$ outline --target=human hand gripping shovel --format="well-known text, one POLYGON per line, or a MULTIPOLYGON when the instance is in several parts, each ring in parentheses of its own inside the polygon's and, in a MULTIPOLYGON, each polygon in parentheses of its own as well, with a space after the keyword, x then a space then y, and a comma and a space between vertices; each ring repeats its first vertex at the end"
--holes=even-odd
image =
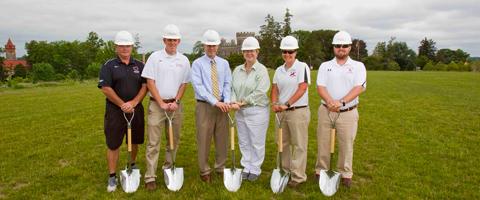
POLYGON ((235 163, 235 145, 234 134, 235 132, 234 127, 235 123, 230 114, 229 112, 228 115, 230 127, 230 143, 232 159, 232 168, 225 168, 224 171, 224 184, 228 191, 232 192, 236 192, 241 187, 242 179, 241 174, 243 170, 244 169, 240 169, 236 168, 235 163))
POLYGON ((175 165, 174 141, 173 130, 173 128, 172 123, 175 112, 172 112, 170 117, 166 111, 165 110, 165 114, 168 120, 169 124, 168 132, 169 148, 172 164, 171 168, 165 169, 164 170, 164 180, 166 185, 168 189, 172 191, 176 191, 180 190, 183 185, 184 177, 184 175, 183 168, 177 168, 175 165))
POLYGON ((128 148, 127 146, 128 154, 128 163, 126 169, 121 171, 121 176, 120 180, 123 190, 127 193, 132 193, 136 191, 138 189, 140 181, 140 177, 141 177, 139 169, 132 169, 132 154, 131 127, 131 123, 134 117, 134 112, 132 112, 130 119, 127 118, 126 113, 123 113, 124 117, 127 122, 127 142, 128 148))
POLYGON ((333 164, 332 157, 334 153, 335 143, 336 125, 335 125, 338 118, 339 118, 340 112, 336 112, 333 120, 330 115, 331 113, 332 112, 328 112, 328 116, 330 120, 331 124, 330 137, 330 166, 328 171, 326 170, 320 170, 319 185, 320 189, 322 193, 326 196, 330 196, 334 195, 337 191, 339 186, 341 174, 337 172, 332 170, 333 169, 332 162, 333 164))
POLYGON ((275 114, 277 125, 277 134, 278 132, 277 141, 278 148, 277 157, 277 168, 273 170, 270 182, 270 185, 272 190, 275 194, 283 192, 283 191, 289 180, 290 172, 284 172, 283 176, 281 173, 282 170, 280 166, 282 162, 282 159, 281 154, 283 151, 283 138, 282 133, 283 135, 283 130, 281 126, 283 121, 279 118, 277 113, 275 114))

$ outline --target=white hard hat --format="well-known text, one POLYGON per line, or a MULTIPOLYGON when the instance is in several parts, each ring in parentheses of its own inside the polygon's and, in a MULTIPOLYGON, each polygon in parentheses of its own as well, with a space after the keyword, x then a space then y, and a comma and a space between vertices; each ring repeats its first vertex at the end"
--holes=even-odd
POLYGON ((332 44, 352 44, 352 42, 351 37, 349 33, 345 31, 339 31, 334 35, 332 44))
POLYGON ((208 30, 203 34, 203 38, 202 43, 206 45, 219 45, 221 41, 220 42, 220 38, 219 33, 213 30, 208 30))
POLYGON ((245 50, 253 50, 260 49, 259 43, 257 39, 253 37, 249 36, 251 37, 248 37, 243 41, 241 49, 242 51, 245 50))
POLYGON ((114 43, 117 45, 132 45, 134 44, 134 40, 132 35, 127 31, 121 31, 116 34, 114 43))
POLYGON ((280 45, 280 49, 285 50, 294 50, 299 48, 297 39, 292 36, 285 36, 281 41, 280 45))
POLYGON ((179 28, 177 26, 172 24, 168 24, 164 29, 163 32, 163 38, 170 39, 180 39, 181 37, 179 28))

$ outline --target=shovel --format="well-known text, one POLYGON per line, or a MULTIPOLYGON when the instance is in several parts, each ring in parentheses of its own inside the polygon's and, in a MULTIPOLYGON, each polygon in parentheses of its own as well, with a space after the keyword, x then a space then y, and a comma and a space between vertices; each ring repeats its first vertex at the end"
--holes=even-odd
POLYGON ((165 114, 168 120, 169 127, 168 131, 169 147, 172 163, 172 167, 168 169, 164 169, 164 180, 167 187, 170 191, 176 191, 180 190, 183 185, 184 177, 184 175, 183 168, 176 168, 175 165, 174 144, 173 128, 172 124, 174 113, 175 112, 172 112, 170 117, 166 111, 165 110, 165 114))
POLYGON ((240 169, 236 168, 235 163, 235 154, 234 127, 234 121, 231 116, 229 112, 228 114, 229 121, 230 127, 230 141, 232 160, 232 168, 225 168, 224 171, 224 184, 228 191, 233 192, 237 192, 240 187, 242 182, 242 178, 241 174, 243 170, 244 169, 240 169))
POLYGON ((282 162, 282 159, 281 154, 283 151, 283 138, 282 133, 283 135, 283 130, 281 126, 282 120, 280 120, 277 113, 275 114, 278 130, 277 128, 278 136, 278 143, 277 141, 278 146, 277 159, 277 168, 273 170, 270 182, 270 185, 272 190, 275 194, 283 192, 283 191, 289 180, 290 172, 285 172, 282 176, 281 172, 282 170, 280 166, 282 162))
POLYGON ((124 117, 127 122, 127 133, 128 157, 128 163, 126 167, 126 169, 121 171, 121 176, 120 180, 123 190, 127 193, 131 193, 135 192, 138 188, 140 183, 140 177, 141 177, 139 169, 132 169, 132 152, 131 131, 131 123, 134 117, 134 112, 132 112, 130 119, 127 119, 126 113, 123 113, 124 117))
POLYGON ((330 166, 328 171, 326 170, 320 170, 319 185, 320 189, 322 193, 326 196, 330 196, 334 195, 337 191, 339 186, 341 174, 338 172, 332 170, 333 168, 332 163, 332 157, 334 153, 335 143, 335 135, 336 133, 335 124, 340 114, 340 112, 336 113, 334 119, 332 119, 330 115, 331 113, 332 112, 328 112, 328 116, 330 120, 331 124, 330 135, 330 166))

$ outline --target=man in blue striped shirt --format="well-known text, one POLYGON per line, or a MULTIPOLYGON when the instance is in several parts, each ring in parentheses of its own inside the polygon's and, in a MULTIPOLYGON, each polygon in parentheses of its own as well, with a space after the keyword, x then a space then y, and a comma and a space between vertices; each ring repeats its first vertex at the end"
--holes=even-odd
POLYGON ((215 145, 215 162, 214 169, 220 177, 223 177, 223 170, 225 166, 227 151, 227 138, 228 132, 227 125, 228 123, 227 114, 230 109, 231 81, 231 71, 228 62, 224 59, 217 56, 217 53, 220 42, 219 34, 216 31, 208 30, 204 33, 202 42, 204 46, 205 55, 195 60, 192 65, 192 83, 197 101, 195 114, 196 118, 197 145, 198 151, 198 160, 201 179, 207 183, 211 183, 211 169, 208 163, 208 158, 212 137, 214 137, 215 145))

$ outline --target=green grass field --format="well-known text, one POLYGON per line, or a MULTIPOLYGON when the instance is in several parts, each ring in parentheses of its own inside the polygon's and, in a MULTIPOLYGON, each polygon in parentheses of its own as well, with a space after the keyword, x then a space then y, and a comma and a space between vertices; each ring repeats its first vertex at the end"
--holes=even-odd
MULTIPOLYGON (((185 169, 185 180, 183 188, 177 193, 168 191, 163 183, 162 172, 158 171, 160 188, 154 192, 147 192, 142 184, 135 194, 126 194, 119 187, 115 193, 106 193, 107 169, 105 155, 106 146, 103 131, 104 97, 93 81, 88 82, 58 86, 0 90, 0 199, 148 199, 296 199, 301 198, 313 199, 324 198, 313 178, 316 150, 316 129, 319 100, 314 84, 310 86, 310 102, 312 115, 309 132, 307 174, 310 180, 297 189, 287 188, 283 194, 275 195, 271 192, 269 184, 271 171, 275 168, 275 147, 272 117, 267 136, 267 150, 262 175, 256 183, 244 182, 238 193, 230 193, 224 188, 222 179, 217 177, 211 185, 200 182, 196 154, 193 89, 189 87, 183 102, 185 106, 185 118, 177 164, 185 169)), ((368 90, 361 96, 359 128, 355 144, 353 188, 347 189, 341 188, 334 198, 339 199, 480 199, 480 147, 480 73, 432 72, 368 72, 368 90)), ((143 174, 145 170, 145 145, 142 145, 138 162, 143 174)), ((119 165, 123 167, 126 162, 126 150, 123 146, 119 165)), ((315 71, 312 75, 313 84, 316 79, 315 71)))

